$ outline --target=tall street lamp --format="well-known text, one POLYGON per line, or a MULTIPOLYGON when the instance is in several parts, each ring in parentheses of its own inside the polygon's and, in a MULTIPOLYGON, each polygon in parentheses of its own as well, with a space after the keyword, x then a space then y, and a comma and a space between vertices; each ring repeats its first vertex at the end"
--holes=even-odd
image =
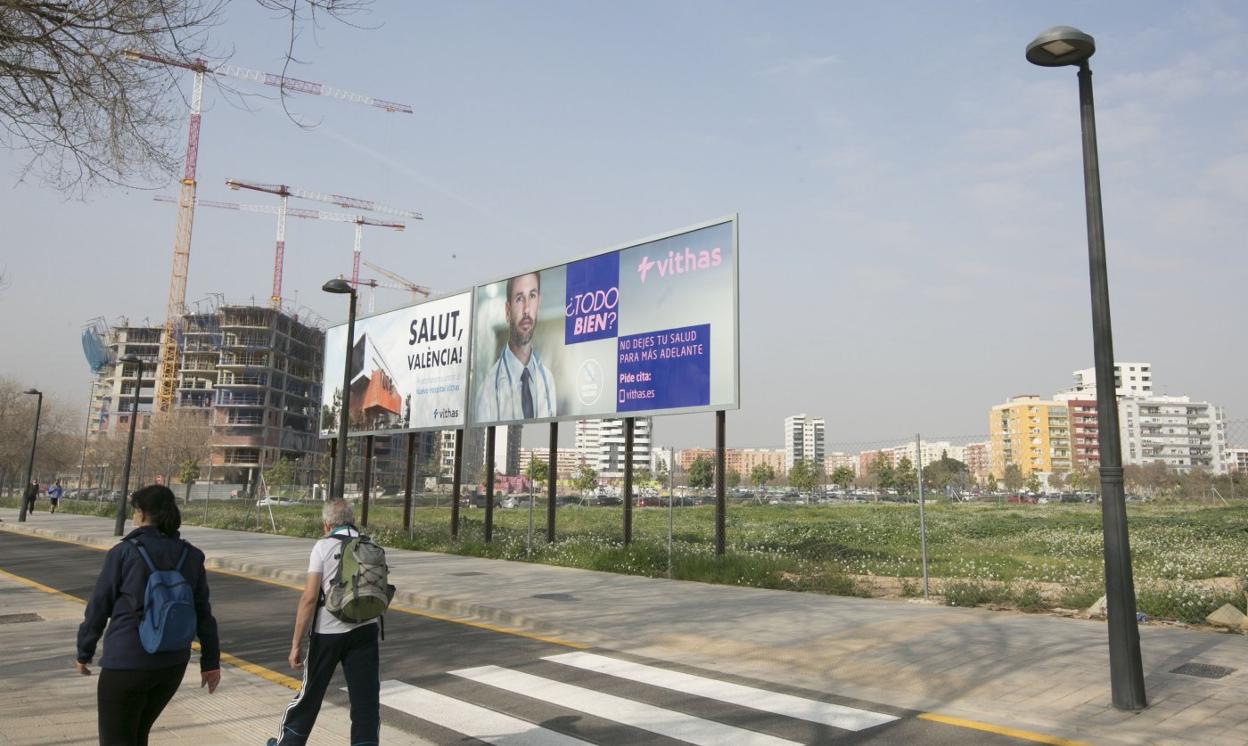
MULTIPOLYGON (((25 394, 38 396, 31 448, 25 482, 23 486, 23 490, 29 487, 33 478, 33 467, 35 458, 39 426, 41 416, 42 392, 36 389, 32 388, 22 392, 25 394)), ((19 509, 19 522, 25 522, 27 514, 27 504, 23 491, 19 509)))
POLYGON ((1093 326, 1100 460, 1100 473, 1112 702, 1117 709, 1138 710, 1147 707, 1127 528, 1106 260, 1092 83, 1088 61, 1095 51, 1094 38, 1072 27, 1060 26, 1044 31, 1025 48, 1027 61, 1043 67, 1078 66, 1078 74, 1093 326))
POLYGON ((128 491, 133 450, 139 407, 139 399, 141 394, 143 365, 142 359, 135 355, 129 355, 121 359, 123 375, 125 365, 137 365, 137 375, 133 395, 127 446, 123 469, 122 484, 121 492, 118 498, 114 535, 120 537, 123 533, 126 519, 128 498, 128 491))
POLYGON ((357 290, 341 277, 327 281, 322 287, 323 292, 339 294, 349 294, 348 326, 346 337, 344 366, 337 446, 331 474, 331 488, 330 497, 344 498, 345 486, 345 469, 350 401, 350 384, 354 338, 354 329, 357 301, 357 290))

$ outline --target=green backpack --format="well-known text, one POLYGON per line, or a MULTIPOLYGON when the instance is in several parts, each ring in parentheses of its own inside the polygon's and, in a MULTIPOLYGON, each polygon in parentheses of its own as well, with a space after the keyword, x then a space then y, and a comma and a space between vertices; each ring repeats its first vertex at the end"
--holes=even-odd
POLYGON ((324 599, 324 606, 334 617, 348 623, 361 623, 382 617, 389 606, 396 588, 388 583, 388 570, 384 550, 367 536, 362 534, 357 536, 335 535, 331 537, 341 541, 338 570, 324 599))

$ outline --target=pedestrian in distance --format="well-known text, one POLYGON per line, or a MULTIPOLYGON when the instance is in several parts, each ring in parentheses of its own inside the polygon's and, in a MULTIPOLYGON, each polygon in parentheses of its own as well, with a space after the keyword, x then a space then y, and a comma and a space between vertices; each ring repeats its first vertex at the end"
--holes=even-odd
POLYGON ((30 483, 25 489, 23 496, 27 513, 30 514, 34 512, 36 500, 39 493, 39 484, 37 479, 32 479, 30 483))
POLYGON ((48 488, 47 493, 50 504, 50 513, 55 514, 60 500, 64 493, 64 490, 59 479, 54 482, 52 487, 48 488))
POLYGON ((322 513, 324 536, 312 548, 304 589, 297 604, 294 633, 288 659, 291 669, 303 671, 302 686, 285 710, 276 738, 269 738, 267 746, 303 746, 309 738, 328 686, 338 664, 342 664, 350 701, 351 732, 350 743, 354 746, 371 746, 379 743, 380 717, 379 621, 395 591, 389 584, 384 552, 355 528, 352 506, 339 497, 326 501, 322 513))
POLYGON ((75 668, 80 675, 89 675, 98 640, 104 635, 97 694, 99 742, 103 746, 146 746, 151 728, 180 685, 189 661, 192 639, 198 637, 200 645, 201 686, 214 693, 220 681, 218 627, 211 611, 203 552, 179 537, 180 515, 173 493, 166 487, 152 484, 133 493, 130 498, 135 528, 108 552, 78 632, 75 668))

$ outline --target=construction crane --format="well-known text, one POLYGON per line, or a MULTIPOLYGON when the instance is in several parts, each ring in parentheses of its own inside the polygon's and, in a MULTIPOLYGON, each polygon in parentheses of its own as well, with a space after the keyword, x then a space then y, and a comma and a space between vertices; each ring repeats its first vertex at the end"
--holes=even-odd
MULTIPOLYGON (((293 197, 331 204, 341 207, 393 215, 418 220, 423 219, 420 212, 391 207, 370 200, 306 190, 282 184, 270 184, 244 181, 237 179, 226 179, 226 186, 233 190, 246 189, 280 196, 281 210, 287 210, 287 199, 293 197)), ((278 240, 275 248, 274 267, 274 288, 271 300, 275 305, 280 302, 281 277, 284 258, 284 220, 279 214, 278 240)), ((352 284, 358 283, 363 226, 368 224, 362 216, 356 223, 353 252, 352 284)))
POLYGON ((189 70, 194 73, 186 153, 179 197, 179 208, 175 226, 174 253, 157 377, 156 410, 164 413, 171 408, 176 386, 179 336, 184 310, 196 190, 196 176, 204 79, 208 75, 231 77, 276 87, 281 90, 328 97, 378 108, 390 112, 413 113, 411 106, 350 92, 321 84, 225 64, 211 68, 203 58, 187 61, 153 55, 130 49, 123 52, 125 59, 135 62, 146 62, 189 70))
MULTIPOLYGON (((387 228, 402 231, 407 226, 403 223, 381 221, 357 215, 310 209, 240 203, 196 198, 194 203, 198 207, 208 207, 238 211, 274 215, 278 215, 278 234, 277 243, 284 257, 284 244, 285 216, 339 222, 354 223, 359 227, 363 225, 387 228)), ((273 300, 275 307, 280 303, 281 281, 281 263, 279 258, 274 279, 273 300)), ((177 198, 161 195, 152 198, 158 202, 177 203, 177 198)))
POLYGON ((372 278, 360 278, 355 284, 357 290, 361 287, 366 287, 370 288, 369 300, 368 304, 367 313, 372 314, 375 308, 375 292, 378 288, 401 291, 411 291, 410 286, 385 283, 372 278))
POLYGON ((403 287, 395 289, 407 289, 412 293, 414 303, 417 299, 417 296, 423 296, 427 298, 432 295, 432 289, 418 285, 403 277, 391 271, 377 265, 367 260, 361 260, 364 265, 378 272, 402 286, 403 287))

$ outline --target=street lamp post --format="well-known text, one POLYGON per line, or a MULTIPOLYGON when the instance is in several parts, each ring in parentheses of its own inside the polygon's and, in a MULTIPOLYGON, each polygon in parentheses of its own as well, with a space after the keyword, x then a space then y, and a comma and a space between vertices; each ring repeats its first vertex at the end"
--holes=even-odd
POLYGON ((22 393, 37 396, 36 416, 34 422, 31 448, 26 479, 22 487, 23 491, 21 495, 18 522, 25 522, 27 514, 27 503, 24 491, 31 484, 33 477, 33 467, 35 458, 39 426, 41 416, 42 392, 36 389, 32 388, 22 393))
POLYGON ((122 487, 118 500, 114 531, 114 536, 122 536, 126 520, 129 483, 136 427, 138 418, 139 400, 141 393, 143 366, 142 360, 134 355, 129 355, 122 359, 124 374, 124 364, 137 365, 137 376, 133 396, 126 453, 123 468, 122 487))
POLYGON ((1128 711, 1147 708, 1126 516, 1103 221, 1091 72, 1087 61, 1096 51, 1093 37, 1069 26, 1058 26, 1042 32, 1026 48, 1027 61, 1043 67, 1078 66, 1078 75, 1088 240, 1100 458, 1100 474, 1112 701, 1116 708, 1128 711))
POLYGON ((324 282, 322 291, 339 294, 350 294, 349 305, 348 324, 345 347, 345 355, 338 437, 331 477, 331 497, 343 498, 345 491, 345 467, 350 401, 350 384, 354 338, 354 326, 357 302, 357 290, 341 277, 324 282))

